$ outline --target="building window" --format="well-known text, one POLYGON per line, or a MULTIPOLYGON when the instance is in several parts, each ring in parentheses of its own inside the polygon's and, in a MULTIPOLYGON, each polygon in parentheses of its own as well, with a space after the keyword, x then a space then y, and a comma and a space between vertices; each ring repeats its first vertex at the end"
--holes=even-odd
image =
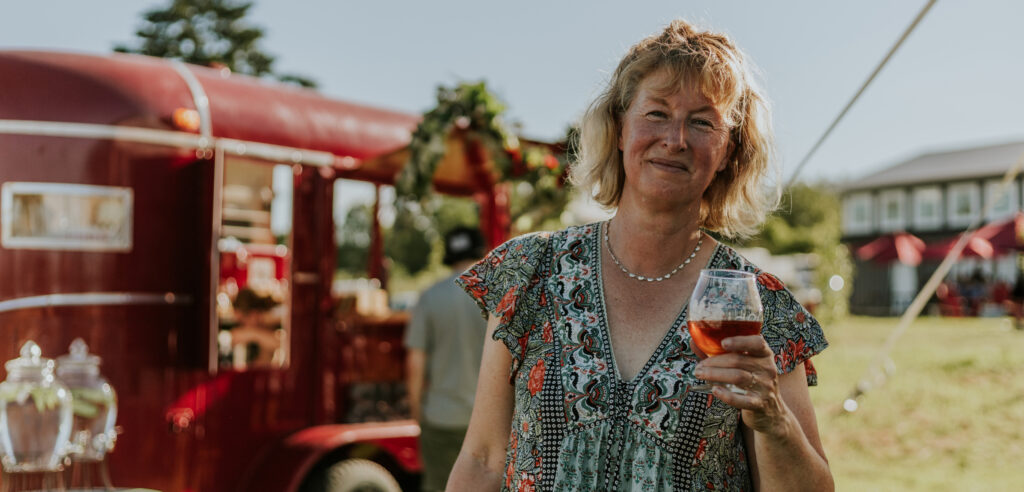
POLYGON ((1017 212, 1018 194, 1018 185, 1016 181, 1011 181, 1003 194, 1001 180, 988 180, 985 185, 985 203, 988 208, 988 212, 986 217, 988 221, 994 221, 1007 218, 1017 212))
POLYGON ((898 231, 906 228, 905 198, 906 192, 900 189, 882 191, 879 195, 880 214, 879 223, 879 229, 884 232, 898 231))
POLYGON ((975 183, 959 183, 948 186, 948 203, 947 210, 949 226, 956 227, 962 227, 970 225, 978 214, 980 207, 980 193, 979 186, 975 183))
POLYGON ((863 192, 847 195, 844 200, 843 211, 843 230, 845 234, 864 234, 872 232, 873 221, 872 220, 872 195, 868 192, 863 192))
POLYGON ((934 230, 940 228, 942 224, 941 202, 942 198, 941 188, 935 186, 929 187, 920 187, 913 190, 913 228, 916 230, 934 230))

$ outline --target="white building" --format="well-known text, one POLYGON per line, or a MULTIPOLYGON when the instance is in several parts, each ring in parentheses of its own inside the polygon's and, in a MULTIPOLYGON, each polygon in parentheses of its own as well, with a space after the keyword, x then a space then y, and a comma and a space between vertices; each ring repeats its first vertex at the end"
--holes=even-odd
MULTIPOLYGON (((955 236, 971 225, 984 208, 988 207, 984 223, 1008 218, 1024 208, 1023 180, 1017 175, 1001 193, 1001 182, 1005 173, 1024 155, 1024 141, 966 149, 925 154, 898 164, 845 185, 841 196, 843 242, 854 248, 886 234, 908 231, 928 243, 935 243, 955 236)), ((938 260, 926 260, 916 267, 894 262, 885 265, 856 259, 856 272, 850 302, 852 312, 860 314, 890 315, 900 313, 938 266, 938 260)), ((1013 283, 1017 277, 1017 253, 1000 255, 990 260, 967 258, 960 260, 951 273, 953 279, 979 271, 989 280, 1013 283)))

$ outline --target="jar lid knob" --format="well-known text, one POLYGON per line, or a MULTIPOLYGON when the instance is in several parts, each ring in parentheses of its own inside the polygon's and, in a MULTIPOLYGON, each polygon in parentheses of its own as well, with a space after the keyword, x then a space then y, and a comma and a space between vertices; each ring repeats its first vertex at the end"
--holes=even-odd
POLYGON ((74 358, 79 359, 87 357, 89 351, 88 346, 85 341, 81 338, 76 338, 71 344, 69 350, 70 355, 74 358))
POLYGON ((92 374, 98 374, 98 367, 101 361, 100 357, 94 354, 89 353, 89 348, 86 342, 81 338, 76 338, 70 345, 68 354, 61 356, 57 358, 57 368, 58 376, 66 375, 72 372, 79 372, 83 371, 92 374))
POLYGON ((19 353, 20 357, 8 361, 4 364, 10 376, 12 373, 27 374, 26 371, 31 372, 39 371, 44 376, 53 369, 54 360, 42 357, 42 351, 38 344, 29 339, 21 348, 19 353))
POLYGON ((34 341, 30 340, 24 344, 20 350, 20 357, 29 361, 38 363, 42 356, 42 350, 34 341))

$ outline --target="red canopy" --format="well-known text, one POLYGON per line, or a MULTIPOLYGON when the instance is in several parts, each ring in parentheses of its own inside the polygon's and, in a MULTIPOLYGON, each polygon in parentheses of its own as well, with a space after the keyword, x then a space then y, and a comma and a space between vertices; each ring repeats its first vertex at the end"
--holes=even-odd
POLYGON ((922 257, 922 252, 925 248, 924 242, 919 238, 911 234, 903 232, 886 234, 856 249, 855 253, 858 258, 865 261, 873 261, 881 263, 887 263, 895 260, 913 267, 921 263, 922 257))
MULTIPOLYGON (((992 258, 996 252, 991 242, 978 234, 978 230, 974 232, 968 240, 959 257, 978 257, 986 259, 992 258)), ((927 259, 941 260, 947 256, 959 239, 959 235, 954 237, 934 243, 928 245, 923 252, 923 257, 927 259)))
POLYGON ((996 254, 1002 254, 1012 250, 1017 250, 1024 249, 1024 213, 1018 211, 1012 217, 985 225, 976 231, 975 235, 985 239, 993 246, 996 254))
MULTIPOLYGON (((1017 212, 1014 216, 985 225, 972 233, 959 257, 977 257, 987 259, 1006 254, 1011 251, 1024 249, 1024 213, 1017 212)), ((928 245, 924 252, 924 259, 943 259, 958 241, 959 235, 934 243, 928 245)))

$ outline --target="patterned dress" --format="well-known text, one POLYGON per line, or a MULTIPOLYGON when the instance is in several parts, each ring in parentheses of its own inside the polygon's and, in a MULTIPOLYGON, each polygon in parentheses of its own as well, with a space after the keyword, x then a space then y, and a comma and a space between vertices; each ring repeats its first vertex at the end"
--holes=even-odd
MULTIPOLYGON (((739 411, 710 395, 687 390, 695 382, 691 371, 698 360, 691 349, 684 308, 643 369, 630 382, 619 379, 609 340, 601 278, 600 224, 589 224, 557 232, 526 235, 505 242, 456 280, 486 311, 501 319, 493 338, 504 342, 514 356, 509 381, 513 385, 515 407, 507 452, 503 490, 519 491, 550 490, 607 491, 752 490, 739 421, 739 411)), ((725 245, 717 246, 707 267, 755 271, 765 315, 762 333, 775 353, 776 368, 782 374, 805 362, 809 384, 816 384, 816 375, 808 359, 828 346, 819 325, 774 276, 763 272, 725 245)))

